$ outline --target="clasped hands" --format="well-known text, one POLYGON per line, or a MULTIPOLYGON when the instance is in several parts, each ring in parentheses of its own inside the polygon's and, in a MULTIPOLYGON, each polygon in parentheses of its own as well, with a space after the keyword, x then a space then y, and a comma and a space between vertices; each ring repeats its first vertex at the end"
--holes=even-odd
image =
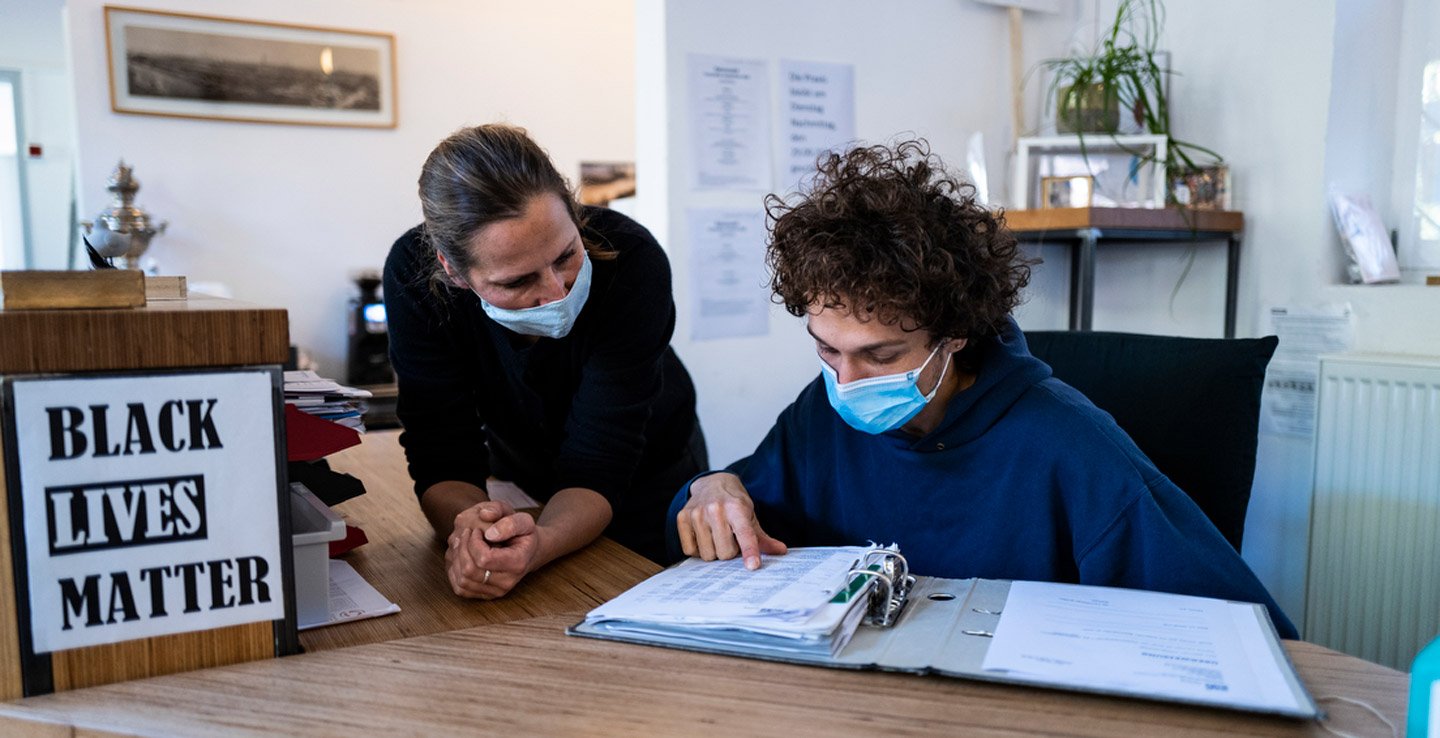
POLYGON ((753 501, 738 476, 730 473, 716 473, 699 478, 691 484, 690 499, 677 516, 677 525, 683 553, 708 561, 732 559, 738 555, 743 557, 747 569, 754 570, 760 568, 761 554, 779 555, 788 552, 786 544, 766 534, 756 518, 753 501))
POLYGON ((456 516, 453 531, 449 537, 446 555, 447 576, 455 593, 463 597, 493 599, 504 596, 528 574, 539 549, 538 527, 530 513, 518 512, 509 503, 490 499, 466 509, 456 516))

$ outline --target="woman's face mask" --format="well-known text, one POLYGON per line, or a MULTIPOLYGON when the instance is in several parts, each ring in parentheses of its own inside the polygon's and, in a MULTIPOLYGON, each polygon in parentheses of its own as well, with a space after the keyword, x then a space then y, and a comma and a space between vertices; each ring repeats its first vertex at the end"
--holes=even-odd
POLYGON ((470 289, 478 297, 487 316, 509 330, 523 335, 558 338, 568 335, 588 298, 592 280, 592 266, 570 213, 562 198, 547 194, 533 198, 519 216, 490 224, 479 231, 465 247, 470 253, 472 264, 463 275, 440 255, 442 265, 454 284, 470 289))
POLYGON ((523 309, 507 309, 494 306, 481 298, 482 310, 493 320, 511 331, 524 335, 546 337, 554 339, 568 335, 588 298, 591 284, 592 262, 582 249, 582 263, 575 281, 565 297, 541 305, 523 309))
POLYGON ((942 383, 950 363, 951 353, 946 351, 940 377, 928 394, 922 393, 916 383, 920 375, 944 344, 938 345, 918 368, 895 374, 865 378, 842 384, 838 382, 837 371, 822 359, 821 364, 828 398, 833 408, 850 426, 865 433, 878 434, 899 428, 914 417, 933 399, 942 383))

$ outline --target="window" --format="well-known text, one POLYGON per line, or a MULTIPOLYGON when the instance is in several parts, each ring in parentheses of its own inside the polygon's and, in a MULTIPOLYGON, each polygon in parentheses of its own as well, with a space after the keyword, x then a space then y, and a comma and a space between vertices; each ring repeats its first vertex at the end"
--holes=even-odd
POLYGON ((1420 93, 1419 137, 1416 150, 1415 185, 1413 202, 1414 236, 1407 253, 1402 254, 1402 262, 1409 268, 1431 268, 1440 266, 1440 60, 1431 60, 1424 68, 1420 93))

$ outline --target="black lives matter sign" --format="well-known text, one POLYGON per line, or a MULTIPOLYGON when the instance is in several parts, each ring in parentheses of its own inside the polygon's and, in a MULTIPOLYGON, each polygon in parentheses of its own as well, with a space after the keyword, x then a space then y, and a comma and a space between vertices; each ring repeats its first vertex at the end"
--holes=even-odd
POLYGON ((283 617, 283 588, 280 578, 277 457, 272 376, 267 370, 134 376, 16 379, 11 387, 24 518, 31 629, 37 653, 283 617))

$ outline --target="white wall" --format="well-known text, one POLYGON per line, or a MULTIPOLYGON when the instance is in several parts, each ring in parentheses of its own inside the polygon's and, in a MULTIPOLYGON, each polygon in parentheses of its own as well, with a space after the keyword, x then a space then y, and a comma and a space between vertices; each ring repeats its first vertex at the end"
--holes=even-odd
POLYGON ((397 47, 399 128, 392 130, 349 129, 173 119, 117 114, 109 111, 102 0, 69 0, 69 21, 79 126, 82 218, 107 205, 104 183, 120 156, 133 165, 142 185, 138 203, 171 226, 150 248, 164 272, 228 284, 235 298, 289 309, 292 341, 316 356, 323 372, 343 379, 347 299, 352 295, 351 272, 379 268, 394 238, 421 219, 415 185, 423 159, 440 139, 460 126, 502 120, 527 127, 566 175, 576 179, 581 159, 626 160, 634 158, 634 11, 630 0, 497 2, 433 0, 250 0, 220 4, 198 0, 152 0, 150 8, 394 33, 397 47))
MULTIPOLYGON (((1412 285, 1358 286, 1342 284, 1343 260, 1325 197, 1329 181, 1349 190, 1370 192, 1384 214, 1400 208, 1390 197, 1398 55, 1393 47, 1401 21, 1400 0, 1290 0, 1256 3, 1243 0, 1214 0, 1204 3, 1170 3, 1163 47, 1173 52, 1172 116, 1177 135, 1214 148, 1226 157, 1235 178, 1235 208, 1245 211, 1247 224, 1239 296, 1239 334, 1260 335, 1269 331, 1262 317, 1267 306, 1349 302, 1356 309, 1355 350, 1428 354, 1440 354, 1440 290, 1412 285)), ((1302 627, 1312 461, 1311 439, 1262 435, 1244 555, 1284 608, 1302 627)), ((1213 319, 1223 288, 1223 260, 1217 251, 1207 272, 1190 275, 1183 290, 1209 291, 1216 307, 1179 313, 1168 325, 1101 308, 1164 303, 1171 283, 1135 263, 1106 273, 1102 259, 1097 290, 1096 328, 1218 336, 1213 319)), ((1097 11, 1104 18, 1113 13, 1114 1, 1104 0, 1097 11)))
MULTIPOLYGON (((855 71, 856 127, 859 138, 878 142, 908 131, 928 138, 936 152, 954 167, 963 166, 966 140, 974 130, 985 133, 993 191, 1005 192, 1004 153, 1010 141, 1007 15, 1005 9, 960 0, 919 0, 903 3, 877 3, 866 0, 730 0, 720 3, 697 0, 638 0, 638 136, 639 216, 669 249, 674 270, 679 317, 674 345, 697 382, 700 415, 709 440, 712 463, 725 464, 752 451, 779 412, 819 370, 814 349, 800 322, 776 306, 771 312, 769 337, 692 342, 685 208, 701 206, 760 208, 760 193, 699 192, 689 189, 690 152, 685 103, 686 54, 697 53, 765 60, 771 63, 772 111, 778 109, 777 65, 781 58, 854 64, 855 71)), ((1075 15, 1026 15, 1027 66, 1061 49, 1075 27, 1075 15)), ((1032 114, 1039 96, 1032 88, 1028 97, 1032 114)))
MULTIPOLYGON (((62 18, 63 0, 0 0, 0 68, 19 70, 26 142, 20 144, 37 143, 43 147, 43 157, 30 159, 23 148, 19 151, 21 165, 25 167, 28 207, 27 212, 34 262, 31 268, 64 268, 70 235, 70 211, 74 162, 74 113, 65 50, 65 34, 62 18)), ((21 268, 21 264, 7 253, 5 268, 21 268)))
MULTIPOLYGON (((1393 48, 1394 30, 1400 21, 1400 0, 1276 0, 1264 3, 1214 0, 1205 3, 1169 2, 1164 48, 1171 50, 1174 68, 1172 116, 1177 135, 1212 147, 1225 155, 1234 175, 1236 207, 1245 211, 1247 224, 1240 287, 1240 332, 1253 335, 1265 331, 1260 312, 1268 305, 1342 300, 1354 303, 1357 313, 1357 350, 1432 354, 1440 351, 1440 292, 1412 285, 1356 286, 1341 284, 1342 260, 1325 199, 1327 181, 1372 190, 1381 207, 1390 202, 1389 181, 1397 55, 1393 48)), ((1142 273, 1120 273, 1110 287, 1102 274, 1099 289, 1163 297, 1159 285, 1144 286, 1142 273)), ((1223 289, 1223 268, 1200 280, 1219 295, 1223 289)), ((1123 317, 1103 321, 1097 305, 1097 328, 1113 328, 1123 317)), ((1113 12, 1113 0, 1104 0, 1098 11, 1103 18, 1113 12)))

